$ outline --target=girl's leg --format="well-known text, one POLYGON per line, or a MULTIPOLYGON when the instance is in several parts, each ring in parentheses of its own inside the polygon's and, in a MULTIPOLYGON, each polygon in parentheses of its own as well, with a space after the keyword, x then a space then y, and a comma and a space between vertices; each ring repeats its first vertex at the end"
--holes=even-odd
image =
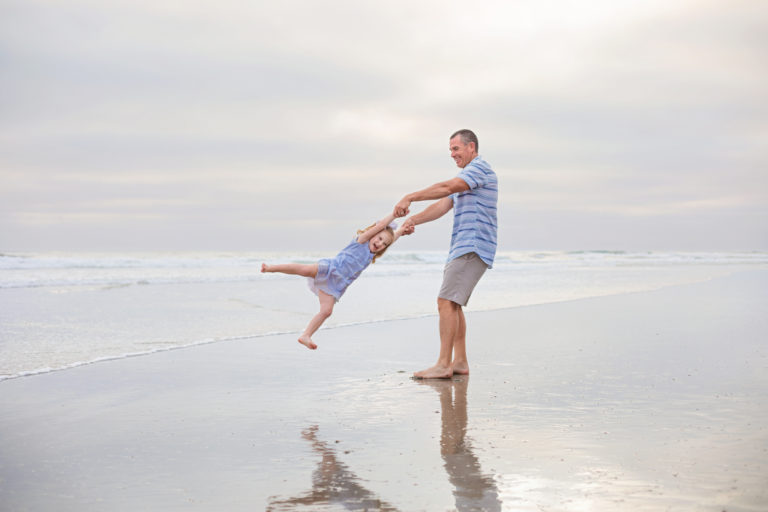
POLYGON ((320 304, 320 311, 312 318, 302 334, 297 340, 308 348, 313 350, 317 348, 317 345, 312 341, 311 337, 319 328, 327 318, 331 316, 335 302, 334 297, 325 293, 325 292, 318 290, 318 296, 320 304))
POLYGON ((261 269, 261 273, 270 272, 277 272, 287 274, 298 275, 306 277, 316 277, 318 269, 318 264, 303 264, 293 263, 269 265, 263 263, 261 269))

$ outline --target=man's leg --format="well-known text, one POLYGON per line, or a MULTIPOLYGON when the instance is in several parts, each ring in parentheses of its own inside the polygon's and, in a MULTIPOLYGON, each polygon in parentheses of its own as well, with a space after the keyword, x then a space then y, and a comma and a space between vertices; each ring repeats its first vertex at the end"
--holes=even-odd
MULTIPOLYGON (((461 306, 447 299, 438 298, 439 325, 440 335, 440 351, 438 361, 433 367, 414 373, 414 377, 419 378, 431 379, 436 378, 450 378, 454 374, 451 366, 456 338, 461 328, 464 324, 461 306)), ((463 358, 466 360, 466 353, 463 358)))
POLYGON ((457 331, 454 337, 453 350, 453 360, 451 366, 453 370, 453 374, 460 374, 465 375, 469 374, 469 368, 466 350, 466 322, 463 311, 463 309, 460 305, 458 308, 458 315, 459 319, 458 324, 457 331))
POLYGON ((440 319, 440 334, 441 346, 438 361, 434 367, 414 373, 416 378, 450 378, 454 373, 463 374, 469 374, 466 350, 466 322, 462 308, 467 302, 475 286, 488 267, 474 252, 449 261, 444 269, 443 282, 438 297, 438 308, 440 319))

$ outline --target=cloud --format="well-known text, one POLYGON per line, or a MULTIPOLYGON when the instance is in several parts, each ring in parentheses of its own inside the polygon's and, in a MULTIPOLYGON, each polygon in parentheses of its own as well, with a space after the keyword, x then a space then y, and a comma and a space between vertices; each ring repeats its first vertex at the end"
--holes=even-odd
MULTIPOLYGON (((762 63, 767 45, 768 8, 756 0, 724 4, 715 1, 483 2, 468 6, 435 1, 370 3, 348 1, 222 2, 115 1, 6 1, 0 21, 0 110, 0 224, 3 247, 39 243, 66 220, 71 245, 96 238, 89 229, 97 218, 115 223, 125 240, 163 244, 169 232, 188 233, 190 223, 209 227, 199 244, 236 244, 255 231, 275 245, 301 240, 303 226, 326 226, 331 240, 346 236, 348 226, 384 213, 399 196, 455 174, 447 149, 447 135, 465 126, 479 133, 482 153, 502 177, 502 212, 528 216, 565 243, 579 216, 603 215, 631 227, 631 219, 657 219, 662 231, 673 219, 741 212, 746 223, 740 249, 752 239, 763 248, 764 207, 768 202, 765 147, 768 71, 762 63), (132 229, 153 236, 130 235, 132 229)), ((407 243, 444 248, 446 235, 435 225, 407 243)), ((669 239, 648 228, 637 246, 667 245, 669 239)), ((516 247, 542 241, 521 228, 516 247)), ((182 247, 198 243, 192 234, 172 238, 182 247)), ((605 233, 604 247, 619 239, 618 228, 605 233)), ((729 230, 707 236, 735 243, 729 230)), ((306 242, 334 246, 317 235, 306 242)))

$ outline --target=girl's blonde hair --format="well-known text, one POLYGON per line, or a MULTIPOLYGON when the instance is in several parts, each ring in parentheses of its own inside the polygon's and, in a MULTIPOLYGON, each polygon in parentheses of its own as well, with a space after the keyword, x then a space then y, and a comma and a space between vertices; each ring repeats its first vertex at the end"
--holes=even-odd
MULTIPOLYGON (((389 246, 389 245, 383 249, 375 254, 371 263, 375 263, 376 259, 385 253, 389 246)), ((375 223, 365 228, 358 230, 357 233, 359 235, 363 233, 376 226, 376 223, 375 223)), ((392 237, 394 243, 394 231, 391 227, 387 226, 381 231, 387 231, 392 237)))

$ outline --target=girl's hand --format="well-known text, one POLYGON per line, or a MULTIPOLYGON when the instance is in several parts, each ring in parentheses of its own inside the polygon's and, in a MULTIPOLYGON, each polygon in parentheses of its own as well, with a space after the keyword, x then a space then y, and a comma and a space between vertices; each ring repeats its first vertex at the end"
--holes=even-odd
POLYGON ((412 218, 410 218, 406 220, 400 228, 400 231, 405 235, 409 235, 415 232, 415 223, 412 218))

